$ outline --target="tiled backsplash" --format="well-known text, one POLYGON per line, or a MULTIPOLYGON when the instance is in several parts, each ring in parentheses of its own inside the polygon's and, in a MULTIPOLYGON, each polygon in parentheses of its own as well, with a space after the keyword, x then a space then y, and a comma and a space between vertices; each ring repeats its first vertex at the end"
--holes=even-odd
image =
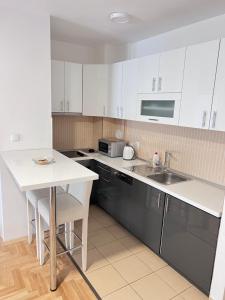
POLYGON ((102 136, 107 137, 114 136, 117 129, 124 131, 124 139, 132 143, 138 141, 140 146, 137 152, 139 157, 148 160, 152 158, 154 151, 158 151, 163 161, 165 150, 171 151, 173 155, 171 162, 171 167, 182 172, 214 182, 218 184, 225 185, 225 133, 221 132, 217 132, 173 126, 152 124, 142 122, 128 121, 124 121, 116 119, 105 118, 77 117, 53 117, 54 146, 57 148, 62 148, 97 147, 97 139, 102 136))
POLYGON ((97 148, 97 142, 100 137, 102 137, 102 118, 87 117, 77 116, 63 116, 57 115, 59 116, 53 116, 53 147, 56 149, 66 149, 89 148, 97 148))

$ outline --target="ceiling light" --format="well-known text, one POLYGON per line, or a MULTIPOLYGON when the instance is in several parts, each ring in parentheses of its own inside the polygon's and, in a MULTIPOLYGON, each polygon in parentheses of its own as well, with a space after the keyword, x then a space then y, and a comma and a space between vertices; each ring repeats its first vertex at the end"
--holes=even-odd
POLYGON ((119 23, 122 24, 124 23, 128 23, 130 18, 129 14, 128 14, 124 12, 112 12, 109 17, 110 17, 110 20, 115 23, 119 23))

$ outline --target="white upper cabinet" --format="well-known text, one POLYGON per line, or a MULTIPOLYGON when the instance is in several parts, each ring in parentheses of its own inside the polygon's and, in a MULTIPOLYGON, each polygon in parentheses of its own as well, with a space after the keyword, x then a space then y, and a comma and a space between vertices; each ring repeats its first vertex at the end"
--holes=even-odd
POLYGON ((105 116, 107 112, 108 86, 109 72, 109 66, 105 64, 89 64, 83 66, 83 115, 92 116, 105 116))
POLYGON ((126 61, 123 64, 123 92, 122 90, 123 104, 124 109, 123 114, 124 112, 123 118, 126 119, 131 120, 135 120, 136 118, 137 95, 138 79, 138 71, 137 73, 138 66, 138 62, 137 58, 132 60, 126 61))
POLYGON ((157 55, 151 55, 144 57, 138 59, 138 93, 150 93, 157 92, 158 77, 159 67, 159 54, 155 54, 157 55))
POLYGON ((107 109, 107 116, 109 117, 118 118, 122 119, 124 114, 123 100, 122 97, 122 87, 123 81, 122 83, 123 78, 122 73, 122 68, 123 64, 124 63, 120 62, 119 63, 115 63, 110 65, 109 68, 109 93, 107 109))
POLYGON ((216 130, 220 130, 225 131, 225 39, 221 40, 220 48, 218 64, 217 71, 215 86, 213 101, 212 109, 211 114, 210 129, 216 130))
POLYGON ((138 80, 139 78, 138 87, 138 93, 168 93, 181 92, 182 88, 183 75, 185 58, 185 48, 181 48, 170 51, 164 52, 160 54, 152 55, 148 56, 138 59, 138 80))
POLYGON ((64 63, 65 62, 61 61, 52 60, 51 65, 51 75, 52 95, 52 112, 64 112, 65 100, 64 96, 65 98, 64 91, 65 93, 64 78, 64 63))
POLYGON ((82 65, 78 64, 61 61, 52 60, 52 112, 61 112, 82 113, 82 65))
POLYGON ((187 48, 185 65, 183 87, 179 125, 184 126, 198 128, 203 128, 208 129, 209 127, 211 109, 214 85, 218 55, 219 45, 219 40, 214 40, 216 41, 212 41, 191 46, 187 48))
POLYGON ((69 112, 82 113, 82 64, 80 64, 65 62, 65 112, 69 112))
POLYGON ((157 91, 160 92, 167 93, 172 92, 174 93, 183 91, 182 90, 183 74, 184 70, 185 56, 185 48, 180 48, 174 50, 161 53, 160 58, 159 69, 159 73, 157 85, 157 91))

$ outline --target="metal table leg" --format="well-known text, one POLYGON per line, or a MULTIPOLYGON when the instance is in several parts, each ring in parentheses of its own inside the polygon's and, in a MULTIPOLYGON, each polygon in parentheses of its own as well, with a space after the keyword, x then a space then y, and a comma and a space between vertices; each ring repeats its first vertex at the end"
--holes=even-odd
POLYGON ((56 266, 56 187, 51 187, 50 196, 50 289, 51 291, 55 291, 57 289, 57 285, 56 266))

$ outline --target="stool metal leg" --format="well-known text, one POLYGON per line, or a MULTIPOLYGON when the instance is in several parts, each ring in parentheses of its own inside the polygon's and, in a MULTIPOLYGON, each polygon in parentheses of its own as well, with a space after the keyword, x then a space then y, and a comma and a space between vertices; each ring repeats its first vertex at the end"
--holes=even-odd
POLYGON ((56 265, 56 187, 51 187, 50 196, 50 289, 51 291, 55 291, 57 288, 57 284, 56 265))

